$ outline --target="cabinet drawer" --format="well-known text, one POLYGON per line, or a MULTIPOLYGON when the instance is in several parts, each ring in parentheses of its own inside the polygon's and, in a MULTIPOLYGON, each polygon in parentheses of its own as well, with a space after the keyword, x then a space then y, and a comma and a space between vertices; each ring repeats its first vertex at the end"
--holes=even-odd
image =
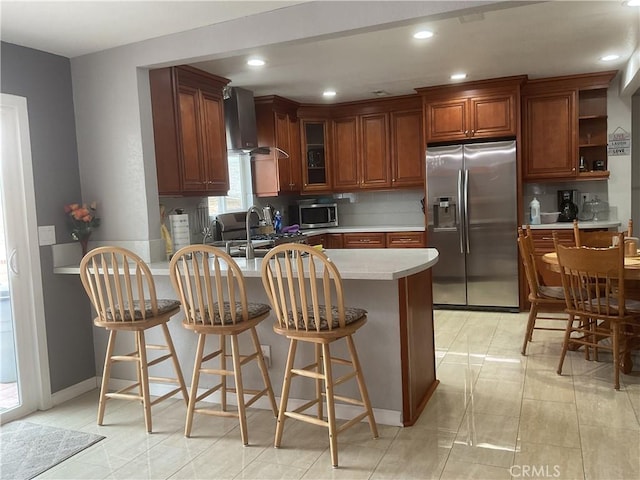
POLYGON ((347 233, 343 234, 343 244, 344 248, 385 248, 386 244, 386 239, 384 231, 379 233, 347 233))
POLYGON ((531 230, 535 247, 536 253, 545 253, 554 251, 553 232, 556 232, 560 244, 567 246, 575 246, 575 241, 574 234, 572 229, 564 229, 560 230, 531 230))
POLYGON ((423 248, 425 245, 425 236, 424 232, 390 232, 386 234, 386 244, 388 248, 423 248))

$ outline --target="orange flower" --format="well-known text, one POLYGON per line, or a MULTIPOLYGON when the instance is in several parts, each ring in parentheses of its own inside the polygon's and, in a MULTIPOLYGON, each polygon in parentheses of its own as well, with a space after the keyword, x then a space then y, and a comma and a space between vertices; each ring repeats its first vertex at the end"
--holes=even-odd
POLYGON ((91 234, 94 229, 100 226, 100 218, 96 218, 97 205, 95 201, 90 204, 80 204, 76 203, 65 205, 64 210, 68 218, 68 223, 70 228, 71 236, 74 240, 78 240, 87 239, 91 234))

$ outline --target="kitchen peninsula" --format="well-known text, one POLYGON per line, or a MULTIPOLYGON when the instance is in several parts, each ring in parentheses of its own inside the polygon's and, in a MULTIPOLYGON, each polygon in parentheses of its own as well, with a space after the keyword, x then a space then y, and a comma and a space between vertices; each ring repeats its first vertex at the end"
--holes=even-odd
MULTIPOLYGON (((382 424, 410 426, 415 423, 438 384, 435 373, 431 269, 438 261, 438 250, 426 248, 408 249, 338 249, 325 251, 341 272, 347 305, 360 307, 368 310, 368 323, 354 336, 377 422, 382 424)), ((261 344, 271 346, 271 365, 269 372, 277 396, 281 387, 288 343, 272 331, 273 319, 267 319, 258 327, 261 344)), ((192 365, 196 336, 181 327, 177 315, 169 324, 185 378, 191 378, 192 365)), ((261 258, 250 260, 238 257, 237 261, 246 279, 248 300, 268 303, 261 281, 261 258)), ((168 262, 155 262, 149 264, 155 280, 158 297, 177 298, 170 284, 168 262)), ((97 363, 101 363, 107 339, 103 330, 94 330, 97 363)), ((247 369, 243 373, 245 387, 252 388, 260 382, 258 371, 247 369)), ((313 385, 309 384, 292 395, 301 401, 313 395, 313 385)), ((78 265, 55 267, 56 274, 79 274, 78 265)), ((338 356, 346 355, 346 346, 340 344, 336 352, 338 356)), ((153 341, 156 334, 160 340, 161 332, 152 332, 147 335, 153 341)), ((346 389, 344 384, 346 395, 354 394, 346 389)), ((313 353, 308 350, 309 359, 313 353)))

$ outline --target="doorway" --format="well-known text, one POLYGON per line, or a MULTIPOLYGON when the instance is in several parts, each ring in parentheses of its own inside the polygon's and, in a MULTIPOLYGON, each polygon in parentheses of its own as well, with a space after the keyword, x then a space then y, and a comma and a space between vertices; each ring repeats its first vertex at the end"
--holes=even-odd
POLYGON ((1 154, 0 159, 0 341, 0 395, 4 396, 0 409, 0 424, 22 417, 38 409, 49 408, 51 400, 42 287, 35 206, 35 198, 26 97, 1 94, 0 111, 1 154))

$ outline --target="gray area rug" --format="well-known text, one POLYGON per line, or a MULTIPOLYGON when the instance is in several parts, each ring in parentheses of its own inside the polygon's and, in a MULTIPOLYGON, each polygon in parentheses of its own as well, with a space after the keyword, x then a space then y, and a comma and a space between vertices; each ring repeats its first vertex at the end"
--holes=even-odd
POLYGON ((106 437, 90 433, 69 430, 22 421, 15 421, 0 427, 0 479, 28 480, 58 464, 106 437))

